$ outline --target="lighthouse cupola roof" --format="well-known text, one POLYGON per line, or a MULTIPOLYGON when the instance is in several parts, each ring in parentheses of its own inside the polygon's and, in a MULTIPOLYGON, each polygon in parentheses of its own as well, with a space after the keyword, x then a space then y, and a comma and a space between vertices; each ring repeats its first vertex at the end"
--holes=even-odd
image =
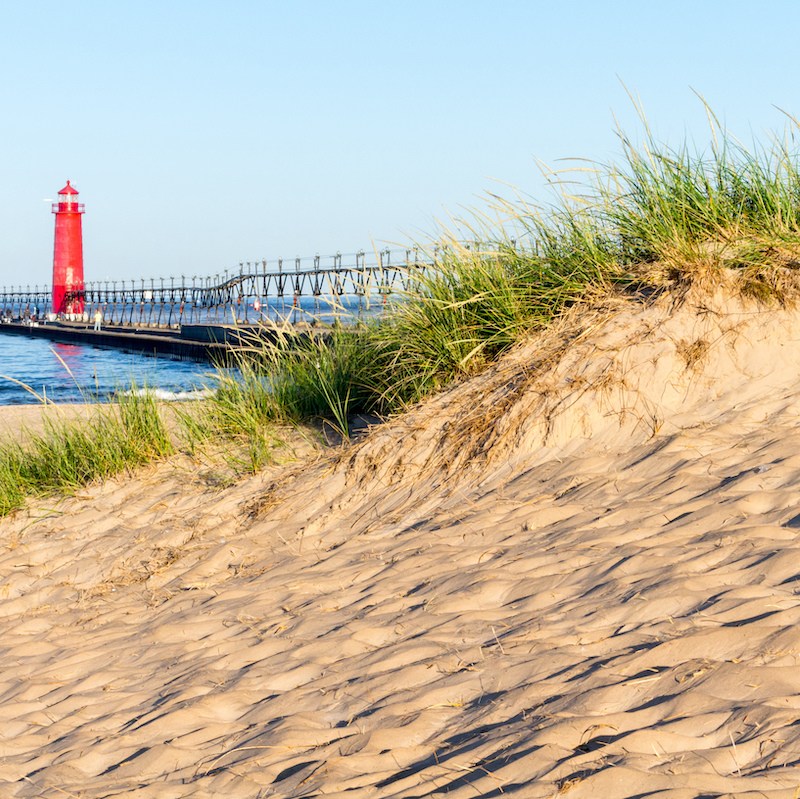
POLYGON ((60 190, 59 189, 58 195, 78 195, 79 193, 71 184, 70 180, 67 180, 66 186, 60 190))
POLYGON ((84 213, 84 205, 77 201, 79 193, 71 184, 68 179, 65 187, 58 191, 58 202, 52 204, 52 209, 53 213, 84 213))

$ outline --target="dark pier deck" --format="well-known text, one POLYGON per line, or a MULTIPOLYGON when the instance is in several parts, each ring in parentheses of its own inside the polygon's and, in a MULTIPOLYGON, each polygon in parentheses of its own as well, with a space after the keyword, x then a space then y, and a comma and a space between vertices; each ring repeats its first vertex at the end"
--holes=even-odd
POLYGON ((31 325, 17 322, 0 324, 0 334, 7 334, 48 339, 55 342, 112 348, 155 356, 163 356, 184 360, 206 361, 222 364, 229 362, 232 352, 248 340, 269 335, 262 329, 253 326, 192 325, 170 330, 125 328, 106 326, 98 332, 86 323, 50 322, 31 325))

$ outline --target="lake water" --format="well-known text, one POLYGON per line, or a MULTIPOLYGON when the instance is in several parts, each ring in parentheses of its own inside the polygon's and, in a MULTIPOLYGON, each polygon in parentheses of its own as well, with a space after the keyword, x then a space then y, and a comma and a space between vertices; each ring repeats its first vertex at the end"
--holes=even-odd
POLYGON ((139 387, 147 386, 163 399, 189 399, 213 382, 208 378, 214 368, 210 364, 145 355, 83 345, 66 344, 0 332, 0 405, 35 404, 45 399, 62 403, 108 401, 116 392, 126 390, 134 383, 139 387))

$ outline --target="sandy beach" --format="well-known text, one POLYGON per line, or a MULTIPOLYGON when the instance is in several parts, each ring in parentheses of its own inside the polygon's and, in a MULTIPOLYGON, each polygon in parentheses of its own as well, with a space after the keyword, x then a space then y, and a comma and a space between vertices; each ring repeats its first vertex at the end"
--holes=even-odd
POLYGON ((7 438, 14 440, 23 440, 26 433, 40 434, 44 430, 47 418, 53 421, 64 420, 70 420, 92 413, 94 406, 84 404, 64 404, 60 405, 46 404, 33 404, 29 405, 13 405, 0 407, 0 440, 7 438))
MULTIPOLYGON (((221 488, 207 472, 181 459, 82 490, 76 497, 39 502, 0 523, 0 796, 37 798, 322 797, 361 799, 429 797, 759 797, 796 799, 800 782, 800 427, 800 311, 766 309, 719 290, 639 305, 613 305, 579 313, 508 354, 495 368, 382 425, 352 447, 306 458, 221 488)), ((37 409, 3 408, 0 433, 33 422, 37 409)))

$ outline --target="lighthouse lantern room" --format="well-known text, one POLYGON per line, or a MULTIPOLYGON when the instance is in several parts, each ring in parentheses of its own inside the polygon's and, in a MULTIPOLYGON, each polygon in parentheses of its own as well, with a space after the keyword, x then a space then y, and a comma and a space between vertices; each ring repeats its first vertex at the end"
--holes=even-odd
POLYGON ((68 180, 65 187, 58 192, 58 202, 52 204, 52 211, 55 215, 55 226, 52 295, 52 312, 70 318, 84 314, 84 282, 81 216, 84 212, 84 205, 77 202, 78 192, 68 180))

